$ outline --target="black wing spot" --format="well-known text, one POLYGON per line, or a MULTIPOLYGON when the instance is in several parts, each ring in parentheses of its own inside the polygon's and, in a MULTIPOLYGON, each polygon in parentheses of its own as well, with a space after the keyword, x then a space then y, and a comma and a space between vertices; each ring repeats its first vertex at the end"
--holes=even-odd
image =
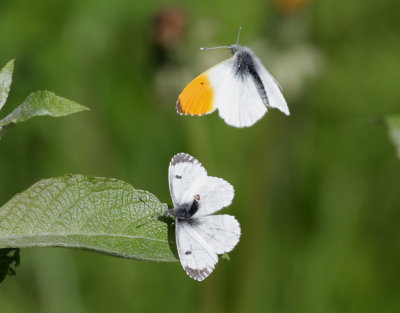
POLYGON ((193 253, 190 251, 186 251, 185 254, 187 255, 191 255, 193 253))
POLYGON ((182 176, 178 175, 174 176, 178 179, 182 179, 182 176))

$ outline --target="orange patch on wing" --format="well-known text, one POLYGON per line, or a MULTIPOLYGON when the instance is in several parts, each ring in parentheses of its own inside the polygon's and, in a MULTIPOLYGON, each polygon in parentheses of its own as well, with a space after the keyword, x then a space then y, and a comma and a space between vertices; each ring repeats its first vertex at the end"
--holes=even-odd
POLYGON ((176 105, 177 111, 182 114, 202 115, 212 111, 213 107, 214 97, 214 93, 209 79, 207 75, 203 73, 197 77, 191 82, 186 86, 179 96, 176 105))

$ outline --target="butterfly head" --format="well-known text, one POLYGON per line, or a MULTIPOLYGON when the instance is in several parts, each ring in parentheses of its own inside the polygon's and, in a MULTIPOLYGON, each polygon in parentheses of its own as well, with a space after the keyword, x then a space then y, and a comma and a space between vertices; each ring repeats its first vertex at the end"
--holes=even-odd
POLYGON ((229 47, 230 50, 232 54, 235 54, 239 49, 240 51, 241 46, 236 43, 237 44, 234 44, 230 46, 229 47))
POLYGON ((200 196, 196 195, 191 203, 185 203, 181 204, 173 209, 173 214, 177 220, 188 220, 197 212, 199 208, 199 204, 200 196))

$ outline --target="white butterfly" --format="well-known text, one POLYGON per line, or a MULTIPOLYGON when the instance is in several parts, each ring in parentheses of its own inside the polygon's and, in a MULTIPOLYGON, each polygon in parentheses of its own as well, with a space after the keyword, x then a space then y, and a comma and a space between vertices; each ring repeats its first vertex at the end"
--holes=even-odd
POLYGON ((287 115, 290 115, 288 107, 278 84, 251 49, 247 47, 243 47, 238 44, 239 38, 238 34, 237 43, 230 46, 226 46, 210 48, 200 48, 204 50, 222 48, 229 48, 234 55, 230 58, 214 66, 201 74, 186 86, 179 96, 176 105, 177 112, 181 114, 198 115, 202 115, 211 113, 218 109, 220 117, 229 125, 240 128, 251 126, 264 116, 268 107, 276 108, 287 115))
POLYGON ((172 157, 169 167, 169 186, 174 208, 169 212, 175 217, 176 231, 176 242, 180 261, 187 274, 195 280, 201 281, 210 275, 218 261, 218 255, 229 252, 235 247, 239 240, 241 232, 238 221, 231 215, 210 215, 231 204, 234 194, 234 190, 231 184, 220 178, 208 176, 204 167, 193 157, 183 152, 172 157))

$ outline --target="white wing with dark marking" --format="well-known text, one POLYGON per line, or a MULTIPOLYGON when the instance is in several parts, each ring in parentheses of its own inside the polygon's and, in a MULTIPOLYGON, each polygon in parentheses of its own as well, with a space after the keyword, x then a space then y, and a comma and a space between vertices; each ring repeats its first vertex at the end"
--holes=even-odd
POLYGON ((235 247, 239 240, 240 234, 240 225, 234 217, 227 215, 217 215, 215 216, 210 216, 195 218, 189 221, 177 221, 176 226, 176 238, 179 257, 183 268, 189 276, 196 280, 201 281, 208 277, 214 269, 215 265, 218 261, 218 254, 229 252, 235 247))
POLYGON ((234 196, 234 189, 232 185, 223 179, 215 177, 207 176, 203 183, 196 192, 196 195, 199 195, 198 199, 199 208, 197 212, 193 217, 205 216, 214 213, 231 204, 234 196))
POLYGON ((220 178, 208 176, 206 171, 199 161, 186 153, 181 153, 174 156, 169 167, 169 183, 171 196, 174 206, 176 207, 184 203, 190 203, 196 198, 199 204, 199 209, 195 216, 201 216, 213 213, 231 204, 234 194, 234 190, 231 184, 220 178))
POLYGON ((174 205, 176 207, 180 204, 192 202, 197 191, 204 185, 204 181, 207 177, 207 172, 198 160, 187 154, 183 153, 179 153, 172 158, 169 167, 169 185, 171 197, 174 205))
POLYGON ((264 116, 267 110, 260 96, 251 76, 250 75, 239 77, 234 74, 235 69, 235 56, 218 64, 209 70, 207 72, 214 90, 214 101, 215 105, 218 109, 220 117, 229 125, 236 127, 247 127, 251 126, 264 116))
POLYGON ((208 277, 214 269, 215 265, 218 261, 218 255, 196 231, 196 227, 186 221, 182 222, 176 221, 176 240, 179 257, 182 266, 188 275, 192 278, 201 281, 208 277))
POLYGON ((254 54, 253 59, 256 65, 257 72, 260 77, 265 89, 268 99, 268 103, 269 101, 268 107, 277 108, 286 115, 290 115, 289 109, 287 105, 286 101, 283 96, 281 89, 278 83, 262 64, 260 60, 254 54))

